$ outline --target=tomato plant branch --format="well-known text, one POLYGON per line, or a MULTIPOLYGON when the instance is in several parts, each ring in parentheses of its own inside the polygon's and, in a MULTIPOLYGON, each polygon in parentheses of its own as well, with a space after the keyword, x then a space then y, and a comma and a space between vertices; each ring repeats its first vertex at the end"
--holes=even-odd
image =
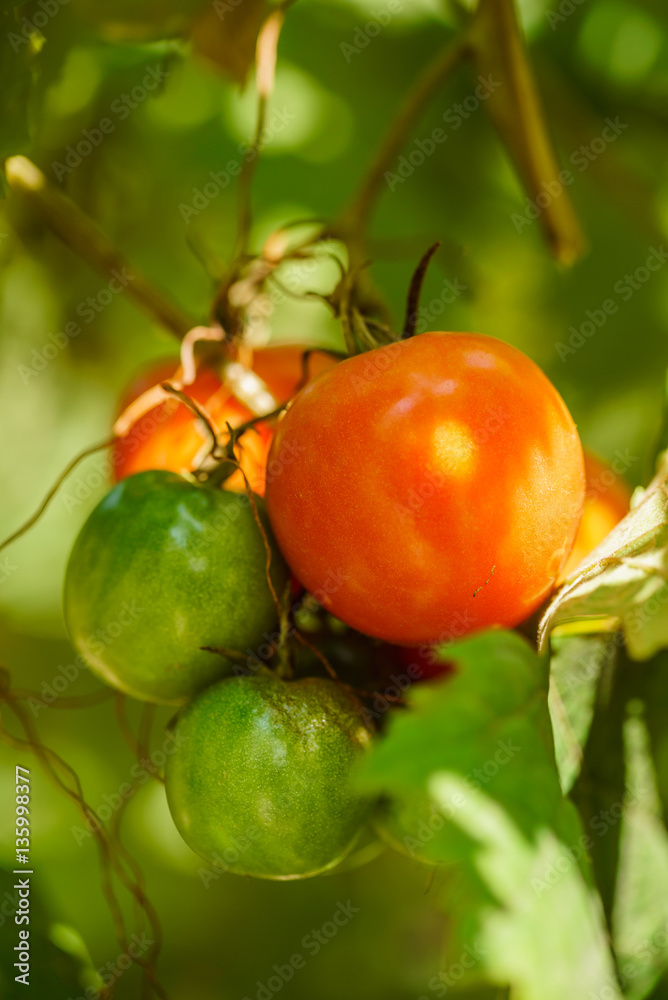
POLYGON ((19 528, 0 543, 0 552, 30 529, 42 515, 66 478, 83 459, 101 450, 114 444, 117 438, 114 436, 81 452, 70 462, 59 476, 34 514, 19 528))
POLYGON ((45 707, 49 707, 59 710, 67 710, 87 708, 94 706, 115 697, 112 689, 103 687, 88 694, 77 696, 59 696, 56 700, 49 702, 43 700, 43 694, 35 690, 23 689, 13 689, 12 693, 15 698, 22 701, 32 700, 45 707))
POLYGON ((471 26, 470 36, 476 69, 480 75, 499 82, 498 92, 491 93, 486 103, 486 109, 516 167, 518 173, 531 199, 545 198, 545 190, 558 192, 539 213, 539 222, 554 255, 562 263, 569 266, 584 253, 586 242, 569 194, 561 180, 561 171, 547 125, 539 91, 532 69, 517 12, 515 0, 480 0, 471 26))
POLYGON ((472 51, 468 39, 464 37, 457 40, 440 53, 419 77, 405 99, 380 146, 357 195, 340 220, 331 226, 332 234, 339 234, 353 244, 359 243, 370 222, 376 203, 383 188, 385 174, 397 158, 424 110, 444 82, 472 51))
POLYGON ((10 187, 27 201, 59 238, 90 265, 107 277, 115 278, 125 270, 133 279, 124 284, 124 292, 137 305, 178 338, 182 338, 196 323, 131 265, 117 247, 79 207, 52 184, 32 161, 22 156, 13 156, 6 161, 5 172, 10 187))

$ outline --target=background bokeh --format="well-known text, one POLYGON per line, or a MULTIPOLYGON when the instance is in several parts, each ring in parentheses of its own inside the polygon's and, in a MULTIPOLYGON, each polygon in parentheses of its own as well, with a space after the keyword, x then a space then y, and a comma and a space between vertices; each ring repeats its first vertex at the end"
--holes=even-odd
MULTIPOLYGON (((424 250, 437 238, 443 242, 426 281, 422 300, 435 329, 476 330, 508 340, 537 360, 564 396, 586 445, 608 460, 618 459, 633 486, 647 480, 661 424, 668 350, 668 265, 632 276, 668 238, 668 11, 659 0, 523 0, 519 7, 559 157, 575 176, 569 189, 589 244, 588 253, 569 270, 554 263, 536 220, 518 228, 512 217, 526 210, 526 195, 481 103, 412 174, 382 193, 370 241, 373 277, 400 324, 410 275, 424 250), (559 348, 611 298, 619 308, 566 356, 559 348), (619 135, 598 152, 606 118, 618 123, 619 135), (445 282, 463 291, 444 305, 445 282)), ((126 3, 95 5, 70 0, 43 27, 30 115, 30 141, 1 121, 2 153, 25 152, 102 227, 132 262, 197 320, 206 320, 215 286, 232 249, 236 220, 235 180, 186 221, 183 210, 216 172, 235 159, 254 128, 254 85, 241 92, 181 41, 127 40, 119 26, 126 3), (90 154, 64 174, 52 167, 106 116, 116 127, 90 154), (162 84, 131 108, 115 103, 159 66, 167 73, 162 84), (117 27, 99 29, 100 8, 117 27)), ((280 991, 287 998, 400 1000, 433 994, 426 985, 438 969, 447 920, 433 904, 428 870, 388 852, 367 866, 300 883, 274 884, 223 876, 205 888, 197 873, 201 863, 178 838, 157 783, 139 790, 126 816, 126 841, 140 861, 165 930, 160 972, 173 1000, 249 998, 297 951, 309 955, 301 941, 348 901, 360 911, 280 991)), ((82 305, 108 284, 35 218, 8 196, 0 202, 0 526, 4 537, 32 512, 63 467, 79 450, 108 435, 121 390, 143 362, 176 352, 176 341, 118 294, 88 322, 82 305), (83 330, 42 364, 44 346, 73 319, 83 330)), ((276 89, 267 117, 273 128, 255 179, 253 247, 279 225, 296 219, 332 217, 350 199, 412 80, 455 30, 456 10, 438 0, 403 0, 385 28, 351 55, 356 35, 385 0, 301 0, 289 12, 280 42, 276 89)), ((102 893, 93 838, 77 836, 78 813, 34 765, 1 747, 2 802, 9 802, 15 763, 32 766, 35 887, 40 898, 43 941, 33 967, 45 978, 40 1000, 73 1000, 96 981, 91 971, 118 957, 111 921, 102 893)), ((3 662, 18 685, 39 690, 75 659, 62 622, 60 599, 65 560, 75 535, 109 479, 103 452, 78 467, 39 524, 0 558, 0 632, 3 662)), ((108 702, 81 711, 42 710, 37 719, 42 737, 77 769, 91 804, 100 804, 127 779, 133 764, 108 702)), ((341 346, 340 331, 325 306, 288 298, 276 303, 261 334, 272 341, 306 341, 341 346)), ((466 66, 439 92, 414 136, 424 140, 476 87, 475 75, 466 66)), ((0 916, 0 995, 13 996, 13 975, 4 938, 10 923, 0 916)), ((0 864, 9 869, 13 860, 11 813, 0 809, 0 864)), ((138 996, 136 969, 117 981, 118 998, 138 996)), ((68 695, 93 691, 98 682, 82 672, 69 684, 68 695)), ((330 288, 336 275, 326 263, 305 287, 330 288)), ((0 76, 15 55, 8 36, 0 36, 0 76)), ((24 3, 18 17, 32 17, 41 7, 24 3)))

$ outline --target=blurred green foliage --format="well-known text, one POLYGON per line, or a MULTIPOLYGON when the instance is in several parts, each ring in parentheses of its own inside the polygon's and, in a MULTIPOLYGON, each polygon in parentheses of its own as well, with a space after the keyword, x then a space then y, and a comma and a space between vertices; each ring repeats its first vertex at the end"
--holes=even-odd
MULTIPOLYGON (((668 12, 661 0, 526 0, 519 4, 550 127, 563 165, 574 174, 569 188, 590 247, 587 255, 570 269, 557 267, 527 210, 526 197, 483 107, 460 114, 478 81, 465 67, 437 94, 405 150, 407 155, 451 114, 446 140, 380 200, 369 246, 374 281, 400 324, 410 275, 424 250, 438 238, 443 243, 425 283, 422 302, 432 328, 481 330, 517 345, 540 364, 562 393, 588 446, 609 459, 620 456, 632 485, 647 481, 660 428, 668 350, 668 266, 640 272, 653 249, 661 253, 668 223, 667 157, 668 12), (608 120, 618 123, 614 141, 601 140, 608 120)), ((237 214, 235 177, 212 197, 203 193, 213 174, 229 170, 254 132, 254 84, 241 93, 180 38, 118 27, 133 5, 105 0, 105 18, 91 16, 92 4, 3 3, 0 21, 0 153, 25 152, 122 247, 128 258, 197 320, 206 320, 216 285, 233 247, 237 214), (91 152, 75 153, 84 139, 91 152), (30 105, 22 101, 32 80, 30 105)), ((348 899, 360 912, 280 990, 285 998, 400 1000, 436 995, 427 985, 442 967, 449 926, 439 907, 442 873, 429 888, 428 870, 392 852, 364 867, 305 882, 274 884, 223 876, 204 888, 198 862, 176 835, 158 784, 142 786, 127 813, 127 840, 146 870, 147 886, 164 923, 165 945, 160 968, 173 1000, 250 998, 331 914, 348 899)), ((0 416, 3 432, 0 519, 3 535, 19 526, 76 451, 107 436, 123 385, 146 360, 175 353, 176 342, 118 294, 105 306, 107 281, 71 252, 26 208, 10 197, 0 202, 0 416), (62 335, 72 321, 81 327, 76 337, 62 335)), ((302 0, 289 10, 280 43, 276 90, 268 112, 269 136, 254 184, 253 249, 278 225, 298 219, 332 217, 351 198, 376 147, 415 76, 456 31, 459 9, 440 0, 404 0, 381 32, 365 31, 385 0, 302 0)), ((119 957, 91 837, 75 835, 79 815, 26 757, 1 749, 2 802, 9 801, 15 764, 33 767, 34 880, 45 914, 38 962, 49 963, 68 985, 79 968, 78 994, 50 984, 38 998, 76 997, 98 983, 93 970, 119 957)), ((87 460, 70 478, 42 521, 2 556, 0 575, 2 658, 17 686, 40 690, 75 660, 60 613, 61 576, 72 540, 109 479, 104 453, 87 460)), ((78 769, 91 804, 102 804, 127 778, 133 764, 108 701, 84 711, 42 710, 36 720, 43 738, 78 769)), ((262 335, 277 341, 307 340, 340 347, 340 331, 323 305, 287 298, 276 302, 262 335)), ((0 860, 7 869, 13 864, 11 815, 2 806, 0 860)), ((118 979, 116 997, 138 996, 136 968, 118 979)), ((94 680, 81 674, 68 687, 68 695, 95 690, 94 680)), ((307 286, 330 287, 336 275, 325 265, 307 286)), ((0 992, 12 997, 11 970, 1 965, 0 992)), ((636 940, 629 925, 619 933, 630 951, 636 940)), ((617 846, 623 851, 634 831, 630 826, 617 846)), ((636 822, 654 823, 649 806, 636 822)), ((0 926, 3 955, 9 923, 0 926)))

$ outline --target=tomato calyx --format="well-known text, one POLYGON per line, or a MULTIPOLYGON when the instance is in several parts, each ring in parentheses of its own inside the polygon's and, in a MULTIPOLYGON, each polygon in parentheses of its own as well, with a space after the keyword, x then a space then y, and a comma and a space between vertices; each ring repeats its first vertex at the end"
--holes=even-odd
MULTIPOLYGON (((223 486, 229 478, 239 470, 242 474, 247 492, 252 488, 243 469, 237 450, 239 443, 244 435, 250 431, 254 432, 258 425, 277 419, 284 410, 286 404, 282 404, 264 415, 254 417, 233 428, 228 421, 226 427, 228 437, 224 444, 220 445, 219 436, 207 420, 207 427, 212 439, 212 447, 193 474, 195 479, 205 485, 215 488, 223 486)), ((199 418, 206 422, 206 417, 202 414, 199 418)), ((197 412, 196 407, 192 406, 193 411, 197 412)))

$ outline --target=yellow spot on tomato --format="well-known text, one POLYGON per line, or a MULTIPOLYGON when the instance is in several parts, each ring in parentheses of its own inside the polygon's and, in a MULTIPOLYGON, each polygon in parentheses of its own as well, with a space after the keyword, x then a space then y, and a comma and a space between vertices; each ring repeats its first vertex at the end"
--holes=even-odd
POLYGON ((475 451, 475 442, 469 430, 462 424, 456 421, 448 421, 436 426, 432 438, 434 460, 442 471, 447 474, 462 474, 468 472, 473 463, 475 451))

